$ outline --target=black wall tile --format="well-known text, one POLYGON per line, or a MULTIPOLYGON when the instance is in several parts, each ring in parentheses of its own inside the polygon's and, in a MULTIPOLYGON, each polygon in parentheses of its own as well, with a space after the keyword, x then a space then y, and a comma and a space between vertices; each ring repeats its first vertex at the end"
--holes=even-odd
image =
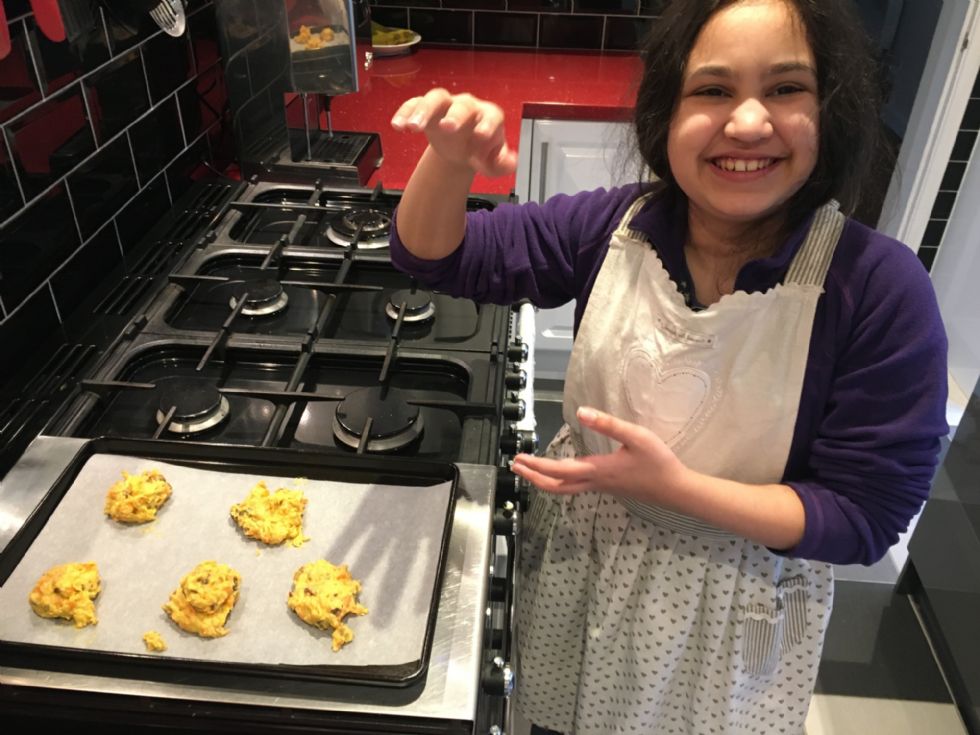
POLYGON ((96 149, 83 101, 80 87, 76 84, 41 103, 6 126, 8 138, 25 196, 29 200, 41 193, 96 149))
POLYGON ((71 83, 84 73, 92 70, 109 60, 110 56, 106 37, 100 20, 92 29, 72 44, 65 42, 52 42, 39 30, 34 19, 30 18, 26 21, 30 39, 34 48, 43 87, 50 93, 71 83))
POLYGON ((178 93, 178 97, 185 135, 188 143, 194 140, 209 127, 220 119, 226 105, 226 94, 221 65, 216 65, 199 76, 196 81, 181 88, 178 93))
POLYGON ((405 6, 431 8, 437 8, 441 7, 440 0, 377 0, 376 3, 372 0, 372 4, 376 4, 384 6, 405 6))
POLYGON ((917 256, 927 270, 931 270, 939 248, 926 246, 920 246, 917 252, 917 256))
POLYGON ((68 260, 68 261, 51 279, 52 288, 60 315, 63 320, 68 320, 78 305, 91 291, 90 283, 84 274, 108 274, 123 260, 114 226, 110 221, 68 260))
POLYGON ((135 3, 130 0, 103 0, 104 13, 112 51, 115 55, 133 47, 160 30, 146 12, 139 9, 140 3, 135 3))
POLYGON ((961 126, 962 130, 980 130, 980 98, 973 98, 968 103, 961 126))
POLYGON ((572 4, 571 0, 509 0, 507 7, 511 10, 553 12, 571 12, 572 8, 572 4))
POLYGON ((663 11, 669 1, 670 0, 640 0, 640 13, 644 15, 659 16, 663 11))
POLYGON ((184 147, 183 138, 181 134, 176 102, 174 97, 170 97, 128 129, 139 182, 143 185, 159 173, 184 147))
POLYGON ((975 145, 978 135, 978 131, 961 130, 957 135, 951 155, 951 160, 958 161, 969 161, 975 145))
MULTIPOLYGON (((17 308, 29 294, 45 281, 53 270, 64 262, 80 243, 64 188, 58 186, 45 196, 27 208, 9 224, 0 230, 0 294, 8 313, 17 308)), ((8 351, 5 344, 1 352, 8 351)))
POLYGON ((10 119, 41 99, 40 88, 30 56, 24 22, 19 20, 10 27, 11 43, 11 50, 7 56, 0 61, 0 124, 10 119))
POLYGON ((930 219, 927 225, 921 244, 923 246, 939 247, 947 224, 946 219, 930 219))
POLYGON ((574 12, 579 13, 608 14, 617 14, 636 15, 639 11, 639 0, 575 0, 574 5, 574 12))
POLYGON ((957 196, 957 192, 939 192, 936 198, 930 217, 936 219, 941 219, 945 220, 949 218, 951 212, 957 196))
POLYGON ((604 22, 604 18, 600 16, 577 16, 541 15, 540 47, 549 48, 584 49, 600 49, 602 45, 604 22))
POLYGON ((137 182, 127 137, 123 135, 99 151, 66 179, 83 238, 88 238, 119 210, 124 203, 137 191, 137 182))
POLYGON ((129 252, 134 248, 153 225, 160 220, 170 207, 170 201, 167 194, 164 177, 160 176, 148 186, 121 211, 116 219, 120 241, 124 251, 129 252))
POLYGON ((636 51, 649 28, 650 20, 642 18, 610 17, 606 19, 604 43, 604 48, 608 50, 636 51))
POLYGON ((534 46, 537 42, 537 26, 538 16, 533 14, 519 13, 479 13, 479 21, 476 25, 476 42, 481 44, 516 46, 534 46))
POLYGON ((6 14, 8 21, 31 11, 29 0, 3 0, 6 14))
POLYGON ((0 222, 4 221, 22 207, 24 203, 17 185, 12 163, 8 158, 6 141, 0 135, 0 222))
POLYGON ((181 84, 191 77, 193 72, 189 43, 186 35, 174 38, 162 32, 153 37, 143 45, 142 50, 152 104, 156 103, 171 93, 181 84))
POLYGON ((204 162, 209 160, 209 149, 206 141, 202 138, 193 144, 172 163, 166 170, 167 180, 172 197, 176 200, 196 181, 203 177, 212 174, 204 162))
POLYGON ((221 55, 214 7, 210 5, 188 17, 187 21, 189 34, 197 69, 200 72, 210 67, 218 61, 221 55))
POLYGON ((130 124, 150 107, 142 63, 138 50, 132 50, 85 78, 84 84, 99 143, 102 144, 130 124))
POLYGON ((966 168, 966 162, 961 162, 951 161, 947 167, 940 185, 940 189, 945 190, 958 190, 962 181, 966 168))
POLYGON ((371 10, 371 16, 372 20, 382 25, 399 28, 407 28, 409 24, 408 17, 408 10, 404 8, 384 8, 378 7, 371 10))
POLYGON ((26 355, 31 354, 38 344, 57 331, 59 323, 52 298, 49 289, 43 288, 32 297, 15 313, 0 324, 0 344, 4 345, 0 352, 0 385, 6 382, 23 367, 26 355))
POLYGON ((504 4, 498 0, 443 0, 443 8, 450 9, 478 9, 499 10, 504 4))
POLYGON ((422 35, 423 40, 431 42, 456 43, 468 44, 472 42, 472 13, 465 11, 437 10, 413 10, 410 14, 410 27, 422 35))

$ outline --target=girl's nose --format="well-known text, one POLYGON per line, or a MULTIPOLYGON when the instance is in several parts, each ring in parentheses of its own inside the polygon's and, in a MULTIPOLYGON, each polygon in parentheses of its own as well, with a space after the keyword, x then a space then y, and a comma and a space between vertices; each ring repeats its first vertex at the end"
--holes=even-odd
POLYGON ((771 137, 773 129, 768 109, 755 97, 743 100, 735 107, 725 127, 725 134, 729 137, 740 141, 753 142, 771 137))

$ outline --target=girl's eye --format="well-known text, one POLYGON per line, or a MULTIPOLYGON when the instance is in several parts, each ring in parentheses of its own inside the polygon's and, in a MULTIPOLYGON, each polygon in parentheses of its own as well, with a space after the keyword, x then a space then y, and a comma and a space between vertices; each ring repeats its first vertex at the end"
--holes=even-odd
POLYGON ((783 84, 778 86, 774 89, 773 94, 777 96, 783 96, 798 93, 804 91, 802 87, 796 84, 783 84))
POLYGON ((725 90, 719 87, 706 87, 695 90, 694 95, 697 96, 709 96, 713 97, 722 96, 726 94, 725 90))

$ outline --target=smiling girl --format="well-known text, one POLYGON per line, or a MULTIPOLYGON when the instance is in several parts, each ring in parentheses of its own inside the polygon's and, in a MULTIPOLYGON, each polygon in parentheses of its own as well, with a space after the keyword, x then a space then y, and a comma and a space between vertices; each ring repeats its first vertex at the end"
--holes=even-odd
POLYGON ((644 49, 644 70, 634 114, 639 153, 657 181, 467 215, 464 203, 475 173, 512 173, 516 155, 506 146, 500 109, 490 102, 437 89, 403 104, 391 122, 396 129, 425 133, 429 142, 397 211, 391 246, 393 261, 437 290, 501 304, 526 298, 545 308, 576 299, 576 338, 565 382, 563 426, 543 457, 518 455, 512 468, 536 488, 525 523, 518 609, 518 704, 536 729, 572 733, 802 733, 833 598, 832 563, 875 563, 898 539, 927 496, 945 426, 946 340, 928 276, 910 249, 850 219, 876 148, 879 98, 874 65, 848 0, 675 0, 656 21, 644 49))

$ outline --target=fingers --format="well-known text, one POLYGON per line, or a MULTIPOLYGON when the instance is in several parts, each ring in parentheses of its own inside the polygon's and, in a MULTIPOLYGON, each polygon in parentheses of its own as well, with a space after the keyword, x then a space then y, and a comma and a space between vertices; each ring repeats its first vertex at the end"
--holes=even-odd
POLYGON ((548 492, 566 494, 585 492, 593 487, 591 481, 562 479, 537 471, 526 465, 515 462, 512 466, 515 473, 527 480, 539 489, 548 492))
POLYGON ((576 411, 576 416, 581 425, 616 440, 626 448, 637 443, 644 430, 635 424, 617 418, 611 415, 589 407, 581 407, 576 411))
POLYGON ((411 98, 402 104, 396 112, 391 121, 392 127, 399 131, 420 132, 426 129, 429 125, 442 119, 453 103, 454 98, 446 89, 436 88, 427 92, 424 96, 411 98))

